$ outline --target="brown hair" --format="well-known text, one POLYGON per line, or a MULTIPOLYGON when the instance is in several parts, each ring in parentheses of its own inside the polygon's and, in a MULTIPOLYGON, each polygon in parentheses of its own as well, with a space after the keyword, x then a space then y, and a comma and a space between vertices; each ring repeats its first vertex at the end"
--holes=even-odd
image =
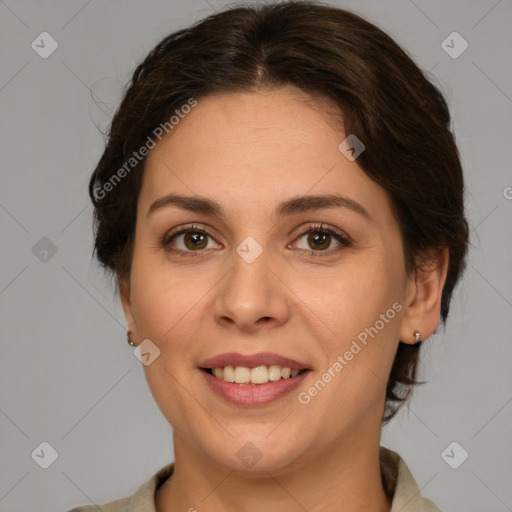
MULTIPOLYGON (((357 161, 365 173, 384 188, 390 196, 401 228, 407 272, 412 273, 429 249, 449 248, 449 268, 442 295, 441 322, 445 323, 453 290, 464 268, 468 241, 468 227, 464 214, 464 183, 459 155, 450 126, 450 114, 442 94, 401 48, 383 31, 354 13, 314 2, 292 1, 286 3, 231 7, 170 35, 157 44, 136 69, 111 124, 105 149, 90 180, 89 193, 94 206, 95 252, 100 263, 116 281, 118 293, 129 279, 136 221, 136 204, 141 185, 145 159, 117 174, 122 180, 113 181, 114 174, 145 144, 158 125, 168 122, 171 116, 191 99, 222 92, 250 92, 291 84, 311 94, 332 99, 343 114, 345 133, 355 135, 367 146, 357 161)), ((386 409, 383 422, 388 422, 406 400, 415 384, 420 345, 399 344, 386 389, 386 409)))

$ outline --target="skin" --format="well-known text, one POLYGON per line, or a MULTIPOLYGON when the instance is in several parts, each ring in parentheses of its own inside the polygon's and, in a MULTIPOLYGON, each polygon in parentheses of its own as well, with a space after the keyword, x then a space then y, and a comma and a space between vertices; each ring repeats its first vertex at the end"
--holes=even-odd
MULTIPOLYGON (((122 282, 121 302, 136 345, 148 337, 161 350, 158 359, 143 368, 153 397, 173 429, 175 472, 155 493, 158 512, 192 509, 215 511, 278 510, 284 512, 337 510, 342 502, 344 511, 390 511, 391 503, 383 491, 379 466, 379 447, 387 381, 399 341, 413 344, 416 329, 427 339, 437 326, 447 265, 446 251, 427 269, 406 275, 400 231, 386 192, 337 149, 346 136, 340 123, 334 123, 335 107, 326 100, 314 99, 291 87, 255 93, 234 93, 205 97, 148 155, 138 209, 130 282, 122 282), (243 407, 226 402, 207 387, 198 367, 199 362, 214 355, 232 351, 248 354, 271 351, 309 364, 313 369, 299 390, 263 407, 243 407), (351 345, 361 331, 374 324, 396 302, 403 307, 333 379, 306 405, 299 402, 296 395, 312 386, 351 345), (294 196, 340 193, 359 203, 369 212, 369 219, 345 207, 298 213, 276 221, 272 211, 279 202, 294 196), (171 229, 193 223, 210 230, 199 257, 181 257, 166 250, 158 243, 171 229), (191 196, 197 194, 218 201, 226 211, 226 218, 189 212, 172 205, 145 216, 153 201, 170 192, 191 196), (318 222, 348 234, 354 243, 347 248, 332 238, 323 245, 299 234, 318 222), (250 264, 238 255, 236 247, 249 235, 264 249, 261 255, 250 264), (259 461, 249 469, 236 454, 249 441, 262 453, 259 461), (308 257, 307 251, 323 252, 324 256, 308 257)), ((173 248, 189 254, 198 250, 180 234, 171 243, 173 248)))

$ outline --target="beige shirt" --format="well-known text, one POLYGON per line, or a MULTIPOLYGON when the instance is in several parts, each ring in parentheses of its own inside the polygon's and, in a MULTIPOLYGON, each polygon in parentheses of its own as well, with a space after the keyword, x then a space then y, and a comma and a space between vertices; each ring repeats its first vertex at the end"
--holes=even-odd
MULTIPOLYGON (((419 488, 410 471, 401 457, 393 451, 381 446, 380 453, 381 472, 384 488, 392 500, 392 507, 390 512, 442 512, 431 500, 421 496, 419 488)), ((156 512, 155 503, 155 490, 167 479, 172 475, 174 468, 174 463, 170 463, 158 471, 147 481, 138 487, 132 496, 119 499, 100 505, 102 512, 156 512)), ((86 505, 74 508, 67 512, 97 512, 97 505, 86 505)))

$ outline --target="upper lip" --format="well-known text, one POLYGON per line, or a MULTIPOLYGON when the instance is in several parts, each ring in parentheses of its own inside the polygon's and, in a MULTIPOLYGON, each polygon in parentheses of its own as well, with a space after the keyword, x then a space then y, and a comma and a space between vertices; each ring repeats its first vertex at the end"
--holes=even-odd
POLYGON ((293 370, 312 369, 307 364, 273 353, 267 352, 249 355, 245 355, 234 352, 230 352, 214 356, 199 363, 199 368, 222 368, 230 365, 235 367, 240 366, 248 367, 252 368, 264 365, 268 366, 273 365, 278 365, 282 367, 288 367, 293 370))

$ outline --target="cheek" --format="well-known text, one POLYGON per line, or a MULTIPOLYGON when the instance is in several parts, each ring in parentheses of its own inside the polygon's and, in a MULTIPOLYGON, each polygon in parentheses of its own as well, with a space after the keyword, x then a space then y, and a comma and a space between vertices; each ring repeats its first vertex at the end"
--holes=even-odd
POLYGON ((186 363, 190 356, 190 346, 195 334, 191 332, 191 324, 195 330, 200 322, 190 322, 194 314, 193 306, 198 302, 203 294, 195 287, 188 284, 186 279, 160 267, 158 262, 146 255, 134 255, 132 267, 131 279, 132 293, 132 302, 136 323, 137 333, 140 340, 149 339, 157 346, 160 352, 153 362, 143 368, 150 392, 163 415, 171 425, 175 426, 191 424, 200 413, 195 409, 188 393, 184 391, 188 386, 188 369, 186 363))
MULTIPOLYGON (((131 271, 131 296, 133 309, 139 335, 163 342, 172 331, 174 327, 192 306, 194 298, 193 290, 183 277, 181 272, 171 272, 169 266, 160 250, 138 246, 135 251, 131 271)), ((196 292, 197 297, 196 302, 201 297, 196 292)))
POLYGON ((317 347, 324 353, 319 375, 321 381, 304 391, 311 397, 312 409, 321 422, 334 425, 350 423, 358 424, 370 412, 378 415, 384 399, 386 385, 397 348, 400 319, 403 308, 399 291, 400 287, 391 278, 392 272, 380 272, 376 266, 371 272, 364 264, 358 271, 354 268, 345 276, 330 280, 329 298, 316 291, 314 308, 323 322, 316 321, 318 325, 325 323, 329 328, 328 334, 317 340, 317 347), (336 404, 335 410, 331 407, 333 400, 336 404))
MULTIPOLYGON (((354 337, 364 329, 371 326, 397 302, 402 302, 403 280, 401 274, 400 261, 394 263, 383 257, 356 257, 352 261, 339 267, 330 276, 324 277, 322 286, 309 286, 304 295, 312 299, 307 304, 314 304, 314 308, 337 335, 345 339, 354 337)), ((388 316, 392 316, 392 320, 396 320, 396 306, 388 316)), ((387 326, 397 322, 386 322, 387 326)))
POLYGON ((325 371, 332 367, 342 357, 343 370, 332 369, 340 377, 331 388, 347 394, 354 400, 358 399, 360 390, 366 389, 365 401, 380 400, 396 352, 401 315, 404 308, 403 286, 404 272, 400 258, 390 258, 374 254, 367 258, 362 257, 345 268, 338 268, 326 284, 328 295, 320 292, 319 288, 309 287, 307 291, 312 302, 308 301, 308 305, 318 312, 318 316, 329 329, 321 341, 320 347, 324 354, 325 371))

